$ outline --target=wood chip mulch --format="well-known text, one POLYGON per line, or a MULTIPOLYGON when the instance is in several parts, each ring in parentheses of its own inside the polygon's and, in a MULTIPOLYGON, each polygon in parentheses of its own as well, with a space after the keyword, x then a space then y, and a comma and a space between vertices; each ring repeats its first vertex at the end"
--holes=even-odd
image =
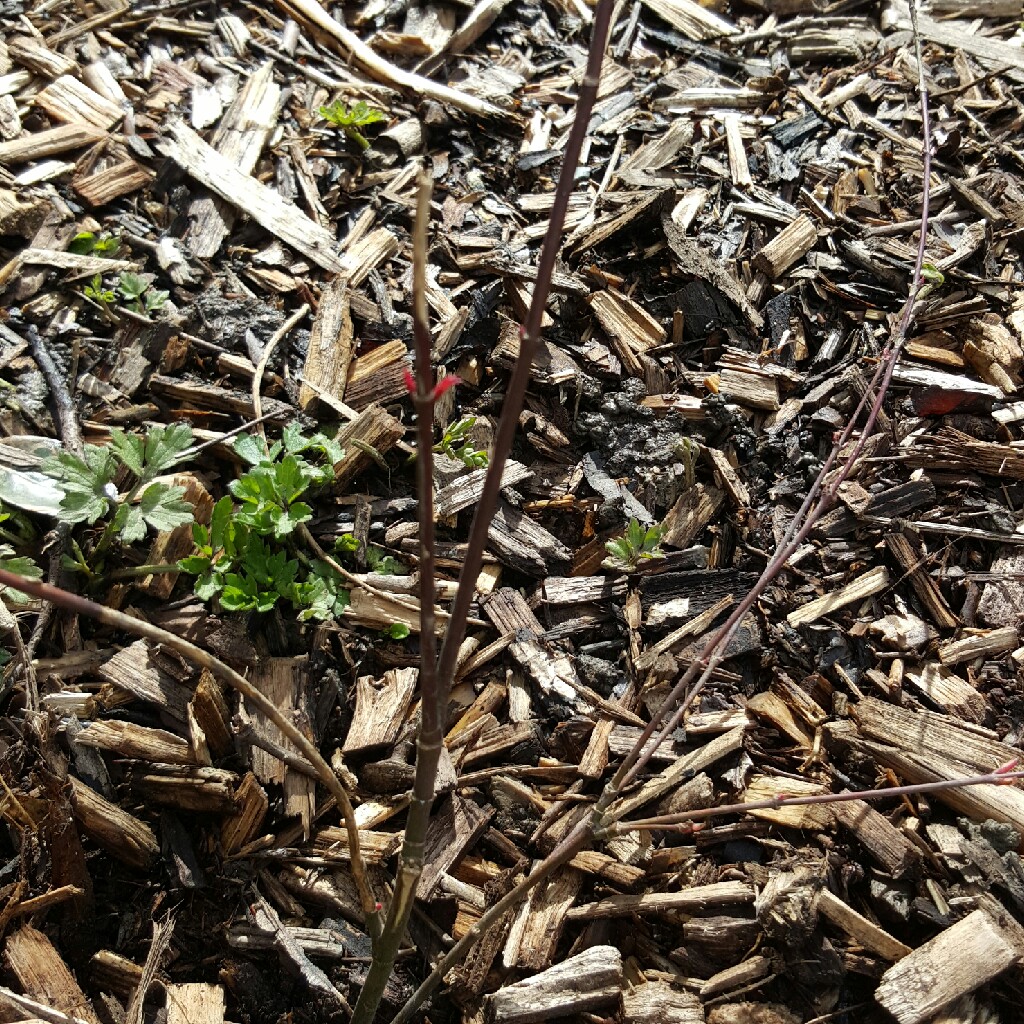
MULTIPOLYGON (((392 556, 410 575, 370 576, 342 618, 321 626, 211 612, 174 573, 112 583, 103 600, 188 637, 238 668, 299 721, 353 790, 374 890, 383 894, 395 863, 412 771, 417 639, 381 638, 397 616, 380 591, 414 595, 417 542, 410 405, 403 380, 411 349, 410 233, 417 169, 425 162, 435 179, 429 298, 438 368, 463 378, 437 409, 438 430, 473 415, 472 445, 486 451, 512 363, 582 70, 591 9, 582 1, 345 5, 346 27, 310 20, 316 3, 0 3, 0 468, 31 471, 38 436, 104 443, 111 430, 186 420, 209 446, 182 475, 199 508, 219 498, 239 468, 223 435, 261 414, 271 435, 292 419, 339 430, 347 454, 310 527, 323 546, 354 533, 353 570, 369 574, 374 551, 392 556), (86 284, 137 271, 170 296, 150 317, 87 299, 86 284), (317 113, 335 98, 382 111, 364 152, 317 113), (40 345, 69 386, 71 426, 48 390, 40 345), (81 232, 121 240, 114 256, 69 250, 81 232), (400 77, 368 71, 349 35, 400 77), (406 88, 411 73, 454 92, 406 88)), ((396 1011, 445 948, 578 820, 705 639, 752 586, 866 388, 908 292, 920 228, 923 138, 916 56, 905 2, 643 0, 619 5, 562 249, 543 342, 490 544, 451 711, 419 905, 384 1008, 396 1011), (601 563, 630 520, 664 526, 662 557, 621 575, 601 563)), ((626 800, 633 818, 742 801, 959 778, 1014 762, 1023 740, 1024 519, 1022 40, 1019 2, 934 0, 919 15, 934 146, 927 260, 930 280, 877 428, 832 509, 744 622, 711 684, 626 800)), ((4 1020, 38 1017, 31 1001, 91 1023, 345 1020, 336 992, 353 1002, 370 957, 337 810, 273 727, 199 669, 142 641, 57 613, 31 651, 44 712, 29 714, 15 658, 3 683, 0 891, 4 1020)), ((698 1024, 1017 1021, 1024 988, 1024 792, 993 784, 910 798, 764 810, 711 821, 699 832, 633 831, 577 856, 452 973, 428 1019, 521 1022, 549 1017, 698 1024)), ((450 600, 482 473, 439 455, 436 486, 442 604, 450 600)), ((129 552, 140 563, 175 561, 191 547, 188 528, 129 552)), ((27 640, 38 610, 18 614, 27 640)))

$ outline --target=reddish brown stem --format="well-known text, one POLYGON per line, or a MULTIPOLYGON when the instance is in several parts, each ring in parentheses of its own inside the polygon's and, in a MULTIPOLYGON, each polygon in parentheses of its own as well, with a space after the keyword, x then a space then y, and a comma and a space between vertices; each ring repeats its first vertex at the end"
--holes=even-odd
MULTIPOLYGON (((597 91, 613 6, 612 0, 599 0, 596 8, 587 65, 579 90, 573 123, 567 143, 539 263, 526 323, 522 329, 518 357, 508 386, 481 497, 476 508, 453 607, 437 665, 437 688, 439 707, 445 708, 457 665, 458 652, 465 637, 469 613, 481 567, 491 520, 497 508, 504 468, 511 453, 540 338, 542 319, 561 242, 566 213, 574 190, 575 175, 597 91)), ((583 822, 536 871, 487 912, 486 917, 449 952, 394 1019, 394 1024, 409 1020, 424 998, 440 983, 446 969, 490 927, 508 907, 514 906, 531 887, 574 855, 585 843, 591 831, 583 822)), ((364 1024, 357 1007, 355 1024, 364 1024)), ((421 484, 421 501, 423 493, 428 484, 421 484)))
POLYGON ((567 143, 538 267, 526 323, 521 333, 519 354, 508 385, 482 494, 474 516, 455 601, 439 659, 438 676, 444 694, 454 678, 459 648, 465 636, 468 617, 482 563, 491 520, 496 510, 505 466, 512 449, 535 357, 539 346, 542 320, 560 245, 565 218, 574 189, 575 176, 597 90, 613 5, 612 0, 600 0, 595 11, 588 61, 577 99, 574 120, 567 143))
POLYGON ((426 172, 420 174, 417 207, 413 230, 413 326, 416 366, 413 400, 417 415, 417 481, 419 500, 420 686, 420 715, 415 774, 394 891, 381 936, 374 946, 372 961, 353 1013, 352 1024, 369 1024, 375 1016, 389 978, 414 905, 416 891, 423 868, 425 842, 433 803, 435 782, 443 740, 443 710, 447 704, 447 687, 438 687, 434 604, 436 599, 433 485, 433 415, 435 396, 426 295, 427 279, 427 241, 432 183, 426 172))
MULTIPOLYGON (((915 41, 918 53, 920 101, 922 106, 925 156, 920 243, 910 294, 896 330, 857 409, 837 441, 786 535, 755 585, 691 665, 662 706, 663 712, 652 719, 612 780, 601 795, 590 818, 580 823, 555 853, 562 855, 569 844, 580 848, 602 828, 607 808, 626 784, 636 778, 664 737, 672 732, 717 665, 743 617, 809 533, 814 524, 835 496, 838 486, 852 470, 877 419, 920 292, 930 201, 930 160, 931 138, 914 0, 911 2, 915 41), (859 441, 825 491, 823 483, 840 457, 875 386, 879 386, 859 441), (686 691, 699 674, 696 686, 686 691), (668 713, 678 703, 674 714, 668 713)), ((488 910, 467 936, 444 956, 392 1023, 405 1024, 445 974, 501 914, 562 863, 553 853, 501 902, 488 910)), ((481 517, 478 512, 470 542, 479 541, 472 564, 468 557, 460 582, 460 596, 468 609, 486 535, 486 526, 477 533, 481 517)), ((493 511, 499 489, 500 474, 491 463, 488 517, 493 511)), ((464 632, 446 638, 441 658, 443 665, 451 642, 451 666, 464 632)), ((521 348, 517 372, 523 368, 523 392, 528 375, 527 355, 532 359, 533 349, 521 348)), ((515 426, 512 422, 507 431, 498 435, 510 446, 515 426)), ((508 447, 498 449, 503 453, 498 470, 503 467, 508 447)), ((584 115, 578 106, 574 130, 584 115)), ((523 336, 524 346, 531 340, 529 328, 523 336)), ((536 288, 531 314, 538 309, 536 288)), ((592 41, 591 60, 595 53, 592 41)))
POLYGON ((653 716, 599 801, 599 807, 606 808, 616 793, 636 778, 664 739, 675 730, 721 660, 742 619, 809 534, 814 525, 833 503, 841 484, 851 473, 862 453, 880 413, 911 323, 915 305, 923 284, 923 270, 930 210, 931 137, 928 98, 917 26, 916 0, 910 2, 918 66, 918 81, 924 142, 921 226, 918 250, 909 295, 890 341, 882 355, 871 382, 835 444, 777 549, 752 589, 736 607, 725 624, 717 631, 672 690, 659 715, 653 716), (856 424, 873 393, 874 397, 864 426, 856 443, 827 487, 825 481, 856 428, 856 424))
POLYGON ((684 824, 691 824, 727 814, 740 814, 760 810, 799 806, 807 806, 931 793, 985 784, 1004 785, 1013 780, 1024 778, 1024 771, 1003 772, 997 771, 984 775, 868 790, 819 794, 797 797, 778 797, 745 803, 730 804, 644 819, 617 823, 606 829, 609 834, 621 834, 635 830, 669 830, 684 824))

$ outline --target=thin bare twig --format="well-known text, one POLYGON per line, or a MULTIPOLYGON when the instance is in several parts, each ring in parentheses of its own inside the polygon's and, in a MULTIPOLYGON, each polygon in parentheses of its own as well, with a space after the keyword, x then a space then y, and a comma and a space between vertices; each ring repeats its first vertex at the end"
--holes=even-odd
MULTIPOLYGON (((83 451, 83 440, 76 409, 64 375, 58 368, 51 355, 45 339, 33 324, 28 324, 26 331, 34 359, 42 372, 54 404, 59 435, 64 446, 69 451, 80 456, 83 451)), ((19 632, 17 644, 19 658, 24 658, 24 668, 28 693, 29 707, 35 709, 38 705, 38 689, 31 661, 51 621, 53 610, 52 605, 45 605, 39 614, 27 643, 21 644, 19 632)), ((56 528, 56 542, 51 546, 47 576, 49 582, 58 586, 62 581, 62 561, 72 532, 68 523, 58 522, 56 528)), ((4 333, 17 338, 15 333, 4 326, 4 333)))
POLYGON ((436 778, 443 742, 444 710, 447 705, 447 686, 442 694, 438 682, 434 604, 436 599, 433 482, 433 417, 435 386, 431 358, 431 339, 426 299, 428 246, 427 240, 432 180, 425 171, 421 171, 418 184, 417 205, 413 230, 413 325, 415 356, 415 389, 411 392, 417 416, 417 484, 419 500, 420 667, 419 674, 421 720, 417 736, 415 772, 395 886, 380 940, 375 944, 372 961, 353 1013, 352 1024, 371 1024, 389 978, 415 902, 416 891, 423 869, 426 836, 433 804, 436 778))
POLYGON ((754 586, 708 643, 673 689, 661 708, 676 708, 666 721, 663 713, 652 718, 599 801, 599 807, 606 808, 617 792, 634 780, 663 740, 673 732, 720 662, 742 619, 809 534, 814 525, 834 502, 840 486, 853 470, 877 421, 912 320, 915 306, 923 285, 923 270, 930 210, 931 137, 928 98, 917 21, 916 0, 911 0, 911 13, 918 68, 918 83, 924 143, 921 223, 919 243, 910 291, 895 329, 880 359, 871 382, 841 433, 776 551, 754 586), (858 420, 873 393, 873 398, 865 424, 853 448, 831 480, 825 483, 855 429, 858 420))
POLYGON ((417 96, 429 98, 479 117, 512 120, 515 115, 467 93, 435 82, 428 78, 411 73, 388 62, 354 33, 331 17, 316 0, 276 0, 277 6, 285 12, 311 27, 317 35, 327 38, 346 58, 379 81, 397 88, 408 90, 417 96))
POLYGON ((68 1014, 23 995, 16 993, 5 986, 0 986, 0 1000, 8 1002, 24 1012, 31 1013, 35 1019, 45 1021, 49 1024, 89 1024, 89 1022, 80 1017, 68 1014))
POLYGON ((988 774, 954 779, 867 790, 817 794, 798 797, 780 796, 759 801, 731 804, 629 821, 616 822, 604 829, 602 834, 608 836, 624 834, 636 830, 670 830, 682 825, 691 825, 728 814, 744 814, 752 811, 799 806, 808 806, 932 793, 985 784, 1005 785, 1012 781, 1024 778, 1024 771, 997 771, 988 774))
POLYGON ((442 687, 449 686, 454 676, 460 647, 465 636, 467 618, 481 568, 491 520, 497 508, 503 473, 514 441, 534 359, 539 348, 542 320, 560 245, 565 218, 574 189, 575 175, 597 90, 613 4, 601 0, 595 12, 588 62, 579 90, 572 128, 567 142, 534 284, 527 320, 521 331, 519 353, 506 393, 482 493, 476 507, 452 613, 439 658, 438 675, 442 687))
POLYGON ((304 303, 299 309, 295 311, 267 342, 254 369, 252 380, 251 394, 254 413, 254 425, 266 448, 267 444, 265 428, 263 423, 262 398, 261 391, 263 378, 270 359, 278 344, 308 314, 310 306, 304 303))
MULTIPOLYGON (((497 507, 505 465, 511 451, 532 370, 532 364, 539 347, 542 319, 561 242, 566 214, 574 190, 575 176, 597 91, 614 4, 612 0, 599 0, 595 12, 587 64, 580 86, 572 126, 567 143, 534 284, 527 320, 521 331, 519 352, 505 397, 481 498, 477 503, 451 616, 437 664, 437 687, 439 707, 445 707, 456 671, 459 649, 465 637, 469 613, 482 563, 491 520, 497 507)), ((397 1015, 392 1024, 408 1021, 431 991, 439 984, 447 970, 510 908, 518 904, 523 895, 584 847, 591 833, 586 821, 578 826, 535 871, 490 909, 437 965, 397 1015)))

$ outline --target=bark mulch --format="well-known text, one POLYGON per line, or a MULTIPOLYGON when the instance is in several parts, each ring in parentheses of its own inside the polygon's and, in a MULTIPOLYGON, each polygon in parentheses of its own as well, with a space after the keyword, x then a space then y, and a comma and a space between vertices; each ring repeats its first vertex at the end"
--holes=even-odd
MULTIPOLYGON (((313 0, 242 3, 0 3, 0 486, 7 557, 31 555, 50 578, 187 637, 246 674, 313 738, 354 794, 374 891, 385 894, 400 840, 417 723, 416 503, 406 371, 411 349, 411 221, 419 166, 433 174, 429 296, 437 369, 463 378, 437 407, 437 441, 460 422, 465 436, 436 458, 440 604, 448 607, 483 475, 457 449, 487 452, 513 360, 582 72, 591 10, 582 0, 346 5, 325 16, 313 0), (188 574, 130 572, 192 553, 188 525, 112 548, 99 576, 69 572, 60 559, 95 545, 99 528, 58 526, 41 502, 40 447, 106 445, 112 433, 188 421, 202 450, 173 473, 202 521, 244 468, 226 435, 256 421, 273 441, 289 422, 339 435, 335 483, 312 498, 311 533, 362 579, 341 616, 301 623, 289 609, 234 614, 196 597, 188 574), (356 137, 318 113, 333 101, 381 114, 356 137)), ((437 956, 576 823, 706 639, 754 583, 863 395, 909 291, 920 227, 924 143, 914 42, 906 3, 812 0, 620 2, 560 256, 541 349, 488 549, 450 714, 419 904, 384 1007, 396 1011, 437 956), (660 556, 623 568, 603 564, 630 525, 661 528, 660 556)), ((985 774, 1018 758, 1023 735, 1024 508, 1022 46, 1019 2, 934 0, 919 15, 933 152, 925 295, 877 425, 837 501, 745 620, 706 690, 626 799, 632 819, 724 804, 985 774)), ((4 1020, 254 1022, 345 1020, 370 958, 338 811, 274 726, 195 666, 148 643, 69 615, 20 606, 2 689, 0 877, 4 1020)), ((989 784, 900 799, 770 809, 712 819, 699 831, 631 831, 577 856, 450 975, 428 1019, 519 1022, 548 1018, 701 1023, 1016 1021, 1024 983, 1024 793, 989 784)))

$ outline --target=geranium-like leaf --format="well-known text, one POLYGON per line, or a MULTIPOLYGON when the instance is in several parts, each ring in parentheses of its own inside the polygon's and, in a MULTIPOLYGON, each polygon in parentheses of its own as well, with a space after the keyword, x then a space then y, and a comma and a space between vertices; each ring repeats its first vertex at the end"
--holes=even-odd
POLYGON ((252 435, 244 434, 236 437, 233 446, 236 453, 245 461, 254 466, 258 465, 268 457, 263 441, 252 435))
POLYGON ((141 515, 149 525, 159 532, 171 530, 177 527, 191 522, 194 515, 193 506, 188 502, 183 500, 184 488, 179 486, 160 483, 154 483, 143 492, 139 505, 141 515))
POLYGON ((150 477, 166 471, 181 462, 193 444, 193 434, 190 426, 185 423, 175 423, 164 427, 157 427, 150 431, 146 438, 145 447, 146 468, 150 477))

